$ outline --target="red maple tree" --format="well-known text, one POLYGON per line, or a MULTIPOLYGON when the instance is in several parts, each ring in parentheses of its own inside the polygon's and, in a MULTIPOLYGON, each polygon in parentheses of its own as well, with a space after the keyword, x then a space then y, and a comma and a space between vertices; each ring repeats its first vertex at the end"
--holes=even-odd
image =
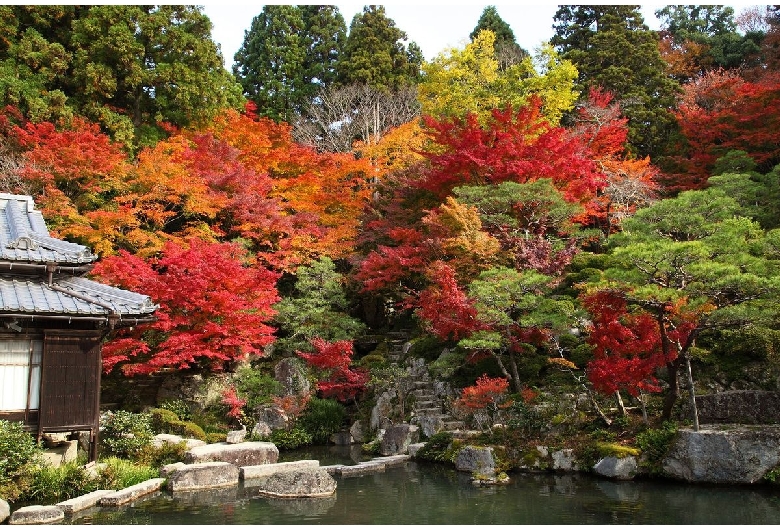
POLYGON ((98 280, 150 296, 159 306, 156 322, 121 331, 116 339, 106 344, 103 350, 104 371, 109 372, 118 364, 126 375, 153 373, 167 367, 181 369, 198 367, 218 371, 228 362, 263 355, 263 348, 274 340, 274 329, 268 323, 274 314, 272 305, 279 300, 275 284, 279 275, 263 268, 244 265, 247 255, 235 244, 206 243, 192 238, 187 249, 172 243, 166 245, 160 258, 145 260, 124 251, 99 262, 92 272, 98 280))
POLYGON ((307 352, 297 351, 298 355, 321 372, 317 387, 323 398, 334 398, 343 403, 353 399, 364 390, 370 375, 367 370, 350 368, 351 360, 354 353, 352 341, 343 341, 329 342, 323 339, 316 338, 311 341, 314 352, 307 352))

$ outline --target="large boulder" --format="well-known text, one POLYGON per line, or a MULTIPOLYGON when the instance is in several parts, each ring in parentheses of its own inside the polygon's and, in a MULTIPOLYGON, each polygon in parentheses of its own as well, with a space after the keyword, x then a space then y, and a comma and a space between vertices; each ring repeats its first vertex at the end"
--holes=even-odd
POLYGON ((240 469, 240 478, 244 480, 249 480, 261 478, 274 474, 295 471, 303 469, 319 468, 319 460, 300 460, 298 461, 286 462, 253 466, 245 466, 240 469))
POLYGON ((620 480, 631 480, 636 476, 638 468, 637 460, 634 456, 630 456, 621 458, 611 456, 600 459, 593 467, 593 472, 597 475, 620 480))
POLYGON ((388 390, 379 395, 373 408, 372 408, 369 427, 371 431, 376 431, 387 428, 392 424, 390 418, 393 413, 393 402, 396 398, 396 394, 388 390))
POLYGON ((292 471, 275 473, 244 482, 244 487, 254 494, 270 497, 286 498, 309 497, 325 497, 333 495, 336 491, 337 483, 327 470, 317 467, 296 469, 292 471))
POLYGON ((705 425, 698 432, 690 429, 681 429, 671 448, 662 462, 663 470, 669 477, 690 482, 734 484, 751 484, 761 481, 765 474, 780 464, 780 426, 732 425, 705 425))
POLYGON ((159 492, 166 480, 162 478, 153 478, 128 487, 108 494, 100 498, 97 504, 104 507, 113 507, 123 505, 131 502, 144 496, 159 492))
POLYGON ((10 516, 10 507, 7 501, 0 499, 0 525, 10 516))
POLYGON ((295 357, 281 359, 274 367, 274 377, 282 385, 282 395, 286 396, 293 395, 308 395, 311 390, 311 383, 308 377, 306 366, 304 362, 300 359, 295 357))
POLYGON ((561 449, 551 453, 552 461, 552 469, 556 471, 561 471, 565 472, 578 471, 579 469, 573 449, 561 449))
POLYGON ((285 430, 290 426, 290 419, 289 417, 282 408, 275 405, 267 405, 255 411, 255 418, 258 424, 265 424, 269 429, 274 430, 280 429, 285 430))
POLYGON ((239 482, 239 468, 232 464, 224 462, 208 462, 181 466, 170 473, 167 478, 167 487, 170 492, 232 486, 237 486, 239 482))
POLYGON ((209 462, 227 462, 239 467, 276 463, 278 459, 279 451, 275 444, 268 442, 244 442, 236 444, 218 443, 194 448, 185 453, 185 464, 189 464, 209 462))
POLYGON ((111 489, 109 490, 98 490, 73 498, 57 503, 56 506, 63 510, 66 515, 71 515, 75 512, 91 508, 96 505, 104 497, 115 492, 116 490, 111 489))
POLYGON ((460 449, 457 454, 455 461, 455 466, 457 470, 471 472, 472 474, 490 477, 495 475, 495 460, 493 454, 493 449, 490 447, 480 447, 467 445, 460 449))
POLYGON ((379 452, 383 456, 397 455, 406 453, 410 444, 418 443, 419 439, 419 427, 415 425, 405 424, 400 424, 387 427, 381 437, 379 452))

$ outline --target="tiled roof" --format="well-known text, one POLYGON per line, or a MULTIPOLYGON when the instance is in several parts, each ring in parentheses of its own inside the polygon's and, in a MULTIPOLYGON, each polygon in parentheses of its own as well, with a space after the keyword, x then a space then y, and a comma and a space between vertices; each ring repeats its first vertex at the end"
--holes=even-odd
POLYGON ((51 286, 35 276, 9 276, 5 275, 0 278, 0 313, 23 314, 33 313, 39 315, 107 316, 112 313, 121 317, 150 316, 157 308, 148 296, 112 287, 80 277, 70 277, 55 279, 51 286))
POLYGON ((152 316, 157 307, 148 296, 108 286, 73 274, 85 273, 97 258, 86 246, 68 242, 51 237, 40 212, 35 209, 32 197, 0 193, 0 317, 7 316, 92 317, 109 317, 130 320, 152 316), (67 270, 71 274, 61 274, 67 270))
POLYGON ((40 211, 36 210, 32 198, 27 196, 0 193, 0 260, 7 261, 33 263, 86 264, 94 261, 98 258, 85 246, 68 242, 51 237, 40 211))

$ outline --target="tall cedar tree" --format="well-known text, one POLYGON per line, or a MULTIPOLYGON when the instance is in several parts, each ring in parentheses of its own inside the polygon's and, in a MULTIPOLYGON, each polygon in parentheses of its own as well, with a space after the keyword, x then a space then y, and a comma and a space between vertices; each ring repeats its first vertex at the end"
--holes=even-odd
POLYGON ((245 95, 257 105, 257 114, 274 120, 292 123, 305 106, 309 104, 318 90, 329 85, 335 78, 334 68, 346 35, 346 26, 343 18, 335 6, 324 6, 266 5, 258 16, 253 19, 250 30, 246 32, 243 44, 234 57, 233 71, 243 88, 245 95))
POLYGON ((476 26, 469 36, 472 41, 477 37, 482 30, 491 30, 495 35, 495 51, 496 57, 502 67, 517 63, 530 54, 517 43, 513 30, 500 16, 497 11, 495 6, 486 6, 483 11, 478 21, 476 26))
POLYGON ((561 52, 563 58, 571 60, 578 69, 580 89, 584 95, 590 87, 608 90, 624 107, 624 112, 629 121, 629 148, 635 155, 657 157, 668 153, 676 128, 672 111, 679 88, 676 82, 668 77, 658 47, 658 36, 645 25, 637 5, 599 5, 577 6, 560 6, 555 15, 554 34, 550 42, 561 52))
POLYGON ((339 84, 346 85, 357 83, 369 85, 380 88, 396 88, 409 84, 415 84, 418 80, 423 57, 419 46, 412 41, 407 48, 403 42, 407 40, 407 34, 395 26, 395 22, 386 16, 384 6, 364 6, 362 13, 355 15, 351 23, 343 51, 337 65, 337 76, 339 84))
POLYGON ((165 134, 158 127, 159 122, 167 122, 178 127, 201 124, 226 107, 239 108, 243 103, 240 86, 224 67, 223 57, 211 36, 212 24, 199 7, 182 5, 141 6, 123 5, 97 5, 75 20, 68 45, 73 57, 69 77, 70 83, 67 94, 79 111, 114 133, 116 139, 130 143, 139 134, 138 143, 152 142, 165 134))
POLYGON ((0 106, 13 105, 29 118, 36 121, 47 120, 54 121, 59 118, 71 116, 73 109, 68 105, 67 98, 69 93, 67 72, 73 56, 69 50, 70 30, 73 20, 88 9, 83 6, 46 6, 32 5, 22 6, 6 5, 0 7, 0 31, 3 36, 0 49, 0 106))

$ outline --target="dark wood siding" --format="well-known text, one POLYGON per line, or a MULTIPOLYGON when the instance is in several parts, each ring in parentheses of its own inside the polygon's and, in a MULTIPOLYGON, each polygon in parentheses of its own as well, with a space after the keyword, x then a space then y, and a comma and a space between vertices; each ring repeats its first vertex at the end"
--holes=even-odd
POLYGON ((79 429, 97 429, 99 417, 101 337, 90 333, 57 333, 47 332, 44 341, 39 432, 79 429))

